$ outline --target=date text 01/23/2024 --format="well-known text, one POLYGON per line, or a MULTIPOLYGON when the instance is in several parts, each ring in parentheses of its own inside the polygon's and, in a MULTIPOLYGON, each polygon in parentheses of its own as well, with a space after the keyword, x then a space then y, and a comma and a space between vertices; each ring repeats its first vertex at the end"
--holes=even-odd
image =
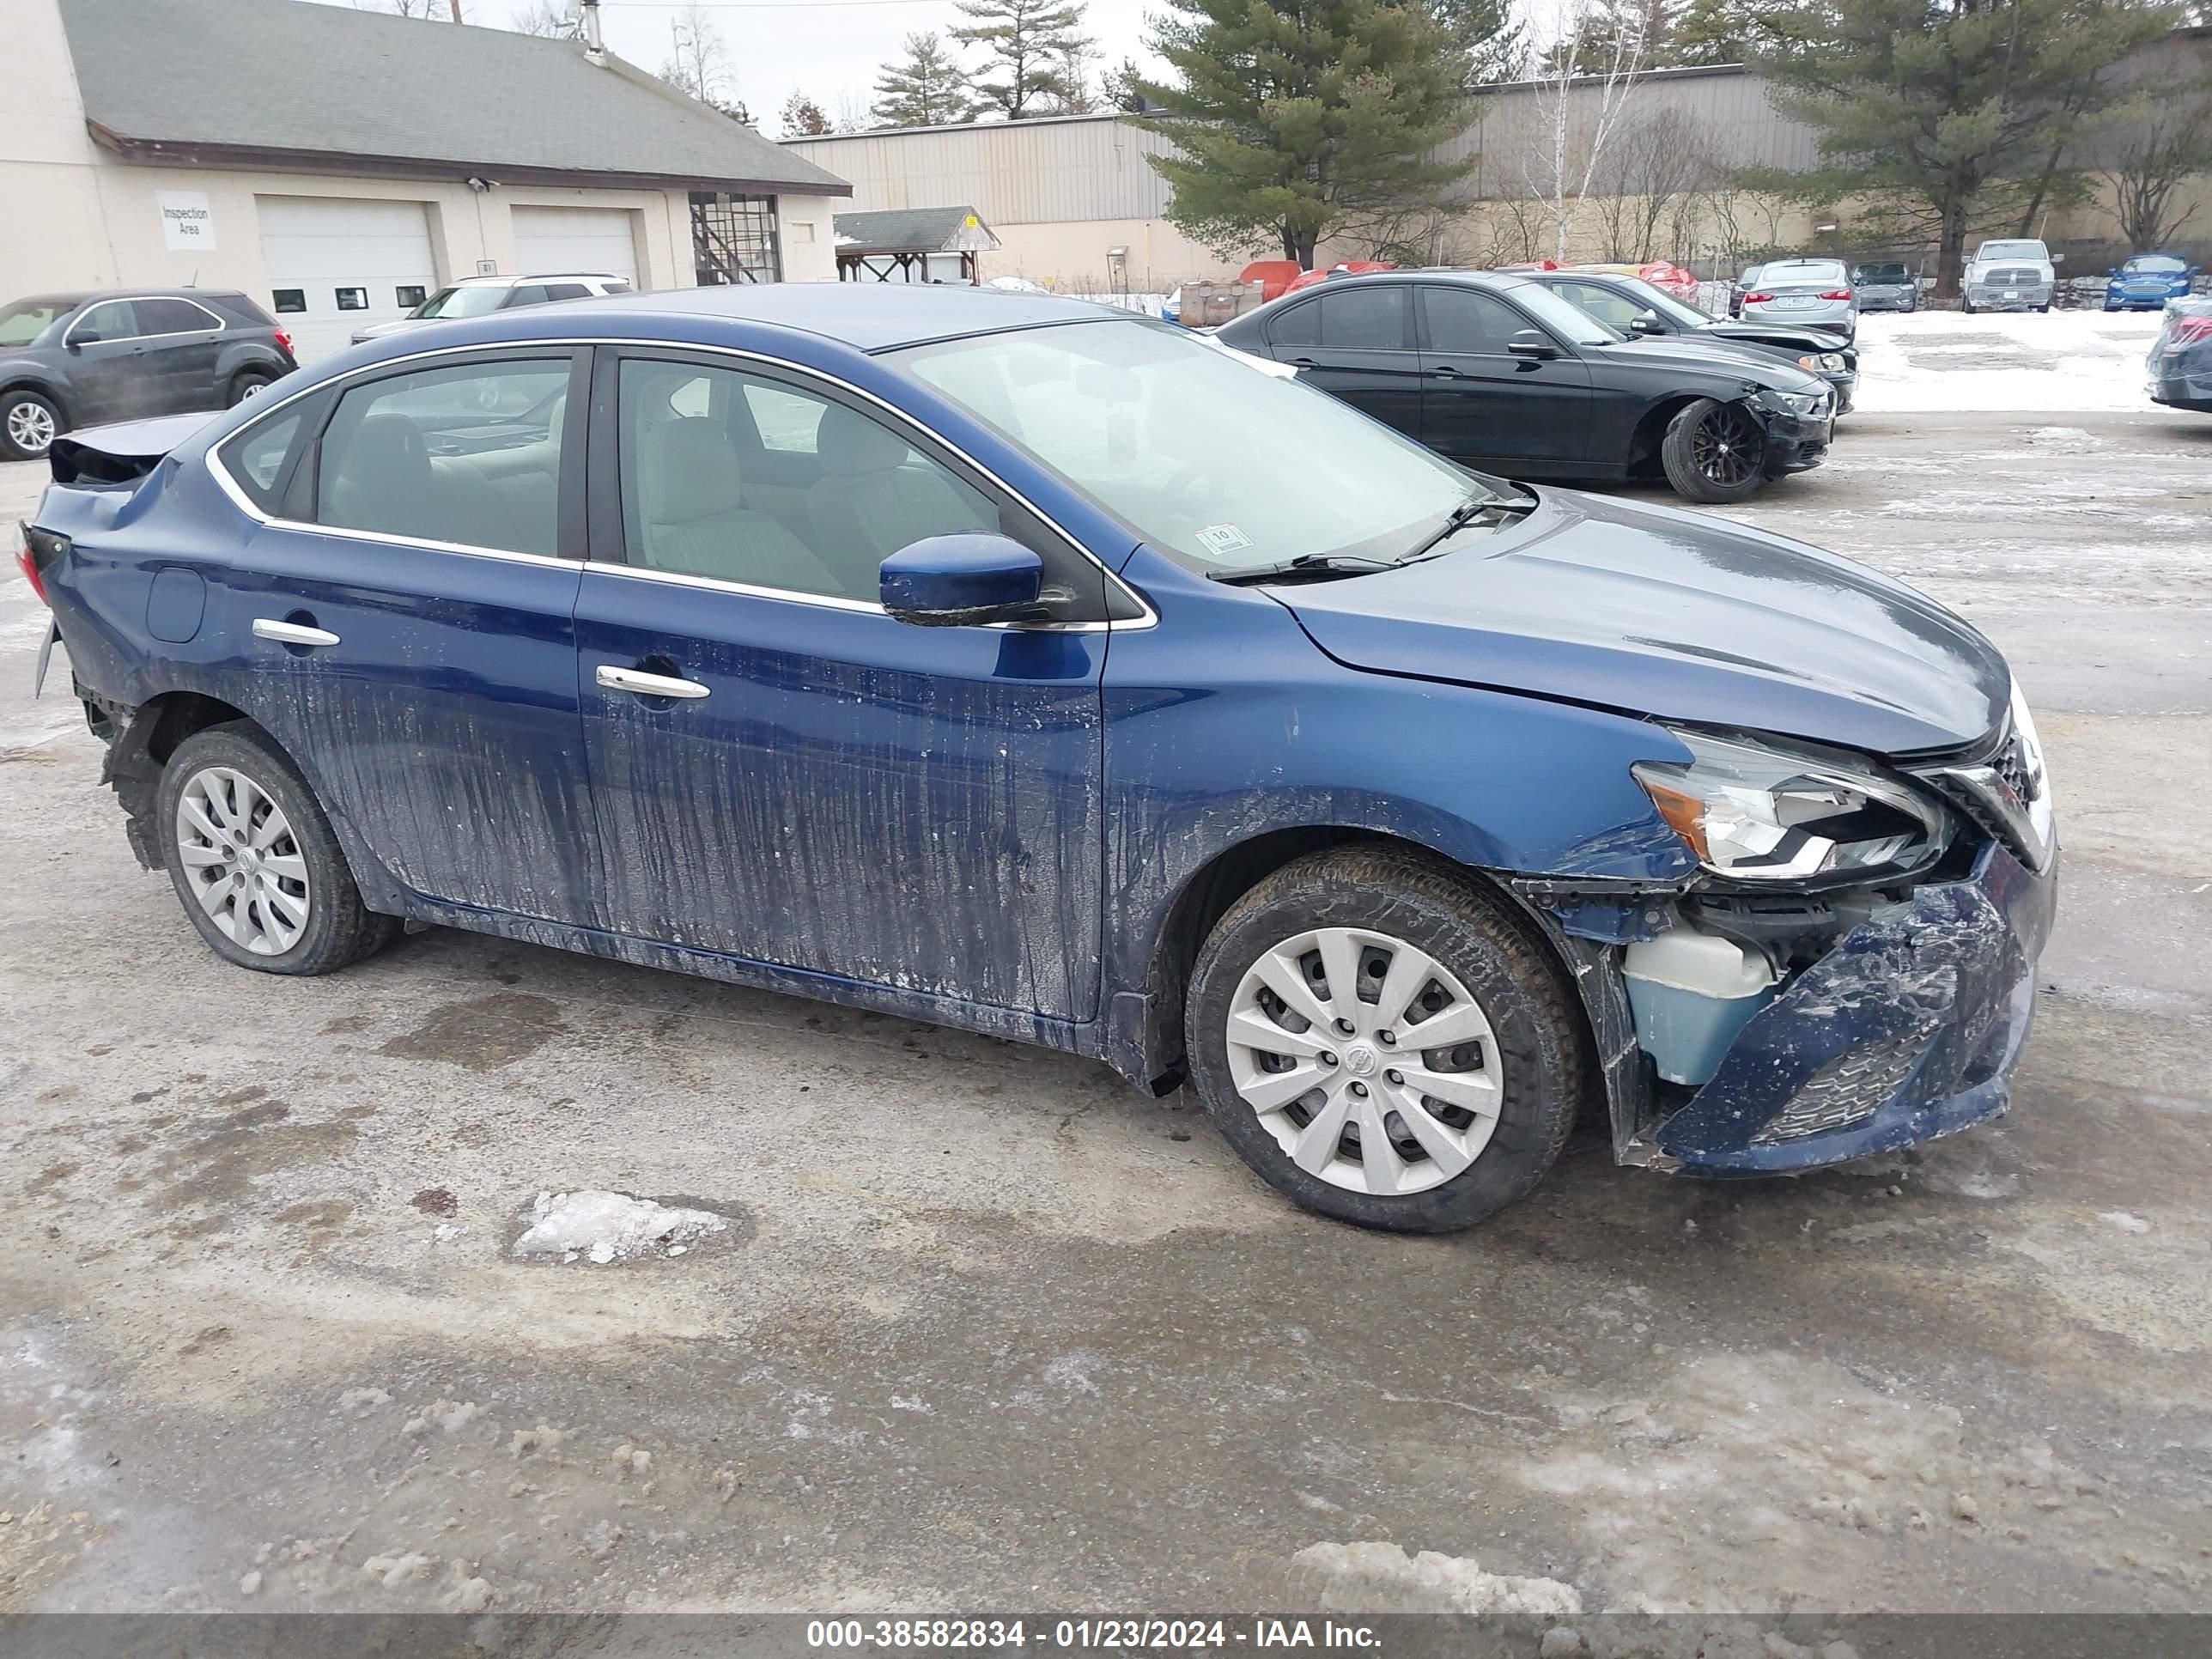
POLYGON ((1236 1648, 1377 1650, 1379 1635, 1369 1626, 1297 1618, 1203 1619, 1098 1618, 1041 1620, 939 1618, 909 1620, 810 1620, 805 1641, 811 1650, 964 1650, 984 1652, 1018 1652, 1030 1647, 1059 1650, 1174 1651, 1236 1648))

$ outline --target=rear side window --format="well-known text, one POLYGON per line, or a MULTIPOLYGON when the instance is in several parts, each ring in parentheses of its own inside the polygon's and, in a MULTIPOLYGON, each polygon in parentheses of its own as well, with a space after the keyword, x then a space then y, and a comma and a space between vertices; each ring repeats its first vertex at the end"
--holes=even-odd
POLYGON ((551 555, 558 553, 558 483, 571 362, 562 358, 504 361, 422 371, 356 386, 340 398, 321 441, 316 475, 316 521, 326 526, 475 548, 551 555))
POLYGON ((252 425, 226 441, 217 452, 227 473, 264 512, 276 514, 287 465, 301 431, 305 410, 296 408, 290 412, 252 425))
POLYGON ((550 300, 558 301, 589 297, 592 291, 583 283, 560 283, 545 285, 545 294, 550 300))
POLYGON ((627 281, 615 278, 604 283, 604 291, 608 294, 627 293, 632 291, 632 284, 627 281))
POLYGON ((1278 314, 1269 325, 1268 332, 1271 342, 1276 345, 1311 346, 1321 343, 1321 314, 1318 302, 1310 301, 1291 307, 1278 314))
POLYGON ((134 302, 141 333, 150 336, 202 332, 220 327, 219 320, 198 305, 178 299, 149 298, 134 302))
POLYGON ((1327 348, 1343 349, 1392 350, 1407 349, 1406 322, 1407 288, 1394 285, 1384 287, 1349 287, 1340 292, 1324 294, 1321 300, 1321 343, 1327 348))

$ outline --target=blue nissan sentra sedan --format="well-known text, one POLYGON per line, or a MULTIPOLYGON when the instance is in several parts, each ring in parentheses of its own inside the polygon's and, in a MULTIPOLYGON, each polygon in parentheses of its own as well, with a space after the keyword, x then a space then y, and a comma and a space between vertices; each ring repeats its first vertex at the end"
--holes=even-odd
POLYGON ((343 969, 417 923, 443 924, 980 1030, 1098 1058, 1146 1091, 1191 1085, 1239 1156, 1291 1199, 1355 1224, 1417 1232, 1464 1227, 1531 1190, 1585 1106, 1605 1112, 1622 1162, 1709 1176, 1806 1170, 1951 1133, 2004 1110, 2054 906, 2056 830, 2034 722, 2001 656, 1967 623, 1905 586, 1814 548, 1691 512, 1508 483, 1457 467, 1295 377, 1160 323, 1046 296, 871 285, 704 289, 543 308, 429 328, 354 349, 228 413, 82 432, 58 440, 22 562, 52 611, 136 848, 215 952, 242 968, 300 975, 343 969))

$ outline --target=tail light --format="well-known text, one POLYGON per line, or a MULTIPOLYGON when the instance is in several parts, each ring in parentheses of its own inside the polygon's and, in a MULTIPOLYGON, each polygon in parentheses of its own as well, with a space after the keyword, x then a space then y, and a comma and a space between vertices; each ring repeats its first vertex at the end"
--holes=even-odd
POLYGON ((2166 353, 2174 353, 2190 346, 2203 343, 2212 337, 2212 316, 2187 316, 2173 318, 2164 349, 2166 353))
POLYGON ((44 580, 44 569, 69 550, 69 538, 26 525, 21 525, 22 543, 16 554, 16 562, 34 594, 41 603, 52 607, 44 580))
POLYGON ((278 326, 273 331, 276 345, 289 356, 294 354, 294 344, 293 337, 285 330, 278 326))
POLYGON ((1854 297, 1851 290, 1846 289, 1825 291, 1819 295, 1821 300, 1838 301, 1849 301, 1854 297))
POLYGON ((1742 303, 1748 304, 1769 303, 1776 297, 1772 294, 1763 292, 1747 293, 1743 297, 1742 303))

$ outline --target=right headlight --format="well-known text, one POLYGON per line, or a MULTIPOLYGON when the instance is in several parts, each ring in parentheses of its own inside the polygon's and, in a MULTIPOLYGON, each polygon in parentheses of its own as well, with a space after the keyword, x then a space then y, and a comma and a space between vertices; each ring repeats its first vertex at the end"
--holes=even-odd
POLYGON ((1638 763, 1631 769, 1664 819, 1686 843, 1707 871, 1735 879, 1775 882, 1906 873, 1935 860, 1948 841, 1951 820, 1941 804, 1911 787, 1839 756, 1670 728, 1692 756, 1687 763, 1638 763))
POLYGON ((1828 394, 1824 391, 1813 393, 1799 393, 1768 389, 1761 394, 1770 405, 1800 417, 1809 418, 1816 416, 1826 407, 1828 394))

